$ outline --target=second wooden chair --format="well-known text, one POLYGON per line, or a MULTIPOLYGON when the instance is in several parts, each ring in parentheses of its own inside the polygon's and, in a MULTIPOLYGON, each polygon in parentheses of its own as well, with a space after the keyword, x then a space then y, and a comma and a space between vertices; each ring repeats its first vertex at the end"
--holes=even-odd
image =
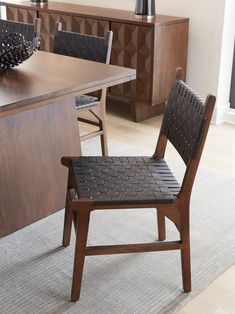
MULTIPOLYGON (((62 24, 57 21, 56 27, 53 52, 59 54, 75 57, 92 61, 109 64, 111 51, 113 32, 108 30, 105 37, 100 37, 66 31, 62 31, 62 24)), ((90 124, 99 128, 92 132, 80 136, 80 140, 84 141, 100 135, 102 155, 107 157, 108 153, 107 135, 106 118, 106 89, 102 89, 99 93, 98 97, 87 95, 83 95, 76 97, 76 106, 78 113, 78 121, 90 124), (95 120, 81 117, 79 113, 83 109, 89 110, 95 120)))
POLYGON ((35 18, 33 23, 26 23, 8 20, 6 20, 0 19, 0 30, 2 31, 6 31, 10 33, 19 33, 23 35, 25 39, 25 40, 30 41, 34 39, 32 38, 39 37, 40 37, 41 21, 39 18, 35 18))

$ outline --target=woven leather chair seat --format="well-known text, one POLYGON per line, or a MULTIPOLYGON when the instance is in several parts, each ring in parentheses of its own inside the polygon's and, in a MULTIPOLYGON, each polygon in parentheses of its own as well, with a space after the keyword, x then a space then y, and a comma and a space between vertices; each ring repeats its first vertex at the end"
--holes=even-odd
POLYGON ((99 103, 99 101, 98 97, 95 97, 87 95, 76 96, 76 108, 77 110, 88 109, 97 106, 99 103))
POLYGON ((99 204, 107 204, 111 202, 113 204, 132 203, 134 202, 142 204, 152 202, 164 203, 173 201, 174 196, 178 194, 180 186, 168 167, 164 160, 158 160, 147 157, 79 157, 72 160, 72 166, 76 181, 76 192, 80 198, 91 198, 94 203, 99 204))

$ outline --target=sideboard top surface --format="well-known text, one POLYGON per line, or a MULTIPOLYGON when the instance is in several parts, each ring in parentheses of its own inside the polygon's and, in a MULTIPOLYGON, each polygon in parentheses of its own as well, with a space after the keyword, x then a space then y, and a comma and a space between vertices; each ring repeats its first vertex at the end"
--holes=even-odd
POLYGON ((171 24, 188 21, 190 19, 186 18, 178 17, 162 15, 157 15, 153 18, 148 20, 135 17, 134 12, 130 11, 115 9, 105 8, 67 3, 53 1, 49 0, 46 4, 36 4, 32 2, 23 0, 6 0, 4 1, 0 1, 0 5, 12 5, 33 10, 41 11, 56 12, 76 15, 89 17, 99 19, 107 19, 110 21, 124 21, 128 23, 134 24, 138 24, 148 26, 159 26, 171 24))

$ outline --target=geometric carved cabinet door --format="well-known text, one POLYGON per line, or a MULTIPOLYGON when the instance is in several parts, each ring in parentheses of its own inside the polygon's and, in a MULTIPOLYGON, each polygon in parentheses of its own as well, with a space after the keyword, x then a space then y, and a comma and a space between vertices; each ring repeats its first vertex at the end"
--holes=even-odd
POLYGON ((106 32, 109 30, 109 22, 105 20, 99 20, 91 18, 77 16, 73 16, 72 19, 72 31, 84 34, 102 37, 104 37, 106 32))
POLYGON ((6 15, 7 13, 7 19, 9 20, 22 22, 27 23, 33 23, 34 20, 37 16, 37 11, 35 10, 30 10, 11 6, 7 6, 6 15))
POLYGON ((137 98, 144 101, 149 101, 151 92, 150 88, 151 84, 151 70, 153 62, 153 41, 152 39, 154 28, 130 24, 111 22, 111 29, 113 32, 113 41, 111 59, 111 63, 117 65, 137 69, 137 79, 127 83, 112 87, 111 90, 112 94, 123 96, 127 96, 131 98, 137 98))
POLYGON ((39 11, 39 19, 40 17, 42 22, 41 27, 41 39, 40 50, 51 52, 52 52, 53 48, 53 42, 54 38, 55 26, 58 21, 62 23, 62 29, 64 30, 71 31, 72 17, 68 15, 59 14, 55 13, 50 13, 42 11, 39 11))

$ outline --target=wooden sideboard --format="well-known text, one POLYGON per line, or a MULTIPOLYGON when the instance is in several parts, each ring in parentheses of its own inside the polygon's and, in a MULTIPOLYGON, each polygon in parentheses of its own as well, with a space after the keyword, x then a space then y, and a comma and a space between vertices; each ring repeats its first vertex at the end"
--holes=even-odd
POLYGON ((186 70, 188 38, 189 19, 177 17, 158 15, 149 20, 135 18, 134 12, 87 6, 74 4, 54 2, 50 1, 46 4, 35 4, 29 1, 5 1, 0 1, 0 5, 6 6, 7 19, 28 22, 32 22, 35 17, 39 17, 42 21, 41 38, 41 50, 52 51, 53 40, 55 25, 56 21, 61 21, 63 25, 63 29, 72 31, 101 36, 103 36, 108 29, 112 30, 114 34, 111 60, 111 64, 137 69, 137 80, 112 87, 109 91, 109 95, 125 101, 130 105, 133 120, 137 122, 159 114, 163 113, 165 105, 165 101, 169 93, 171 83, 175 73, 176 67, 180 66, 186 70))

